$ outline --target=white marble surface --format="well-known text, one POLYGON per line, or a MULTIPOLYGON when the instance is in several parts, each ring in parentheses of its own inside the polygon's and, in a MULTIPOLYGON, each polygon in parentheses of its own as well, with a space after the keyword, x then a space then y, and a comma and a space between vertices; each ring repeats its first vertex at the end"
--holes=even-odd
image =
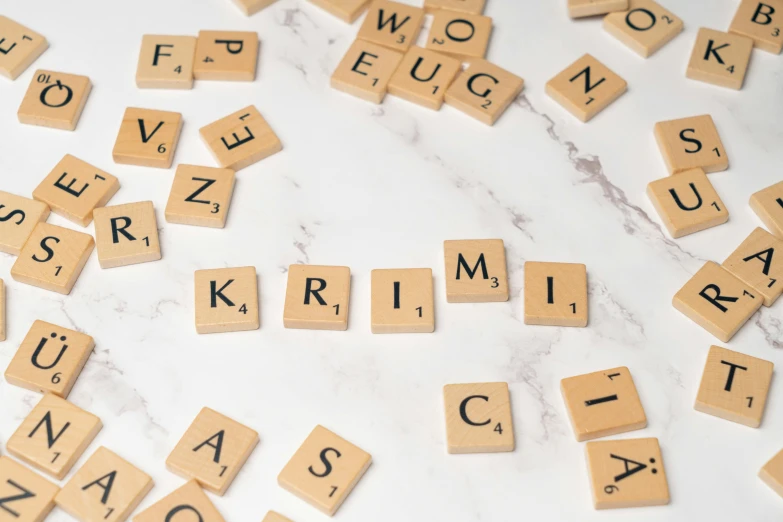
MULTIPOLYGON (((686 31, 649 60, 641 59, 602 30, 599 19, 573 22, 566 17, 565 1, 489 0, 486 14, 496 19, 488 58, 526 79, 526 90, 492 129, 447 106, 437 114, 392 97, 379 107, 329 89, 329 76, 358 31, 302 0, 284 0, 248 19, 226 0, 135 0, 131 2, 6 0, 1 11, 47 36, 52 47, 15 82, 0 81, 0 188, 27 196, 66 152, 119 176, 122 186, 112 204, 152 199, 158 212, 163 261, 101 271, 94 253, 70 297, 9 281, 14 256, 0 255, 0 276, 9 282, 9 338, 0 345, 0 367, 5 368, 33 320, 41 319, 90 333, 98 344, 69 399, 100 416, 106 425, 86 455, 102 443, 153 475, 157 485, 143 503, 146 507, 184 482, 164 469, 164 460, 200 408, 208 405, 258 430, 262 441, 224 498, 211 497, 229 521, 259 520, 270 507, 300 522, 326 518, 276 485, 276 475, 316 423, 321 423, 372 453, 375 462, 337 516, 344 521, 416 521, 780 520, 783 504, 755 475, 783 443, 783 390, 776 376, 762 428, 755 430, 695 412, 692 406, 708 348, 716 339, 671 308, 671 296, 707 259, 722 261, 759 222, 748 206, 749 194, 782 179, 783 58, 755 50, 744 90, 736 92, 687 80, 684 72, 698 26, 727 29, 737 3, 733 0, 659 0, 685 20, 686 31), (226 230, 168 225, 162 215, 174 172, 113 164, 110 154, 122 114, 127 105, 181 111, 185 124, 174 163, 215 164, 197 135, 200 127, 253 102, 284 141, 284 152, 240 172, 226 230), (593 511, 581 442, 575 442, 559 392, 560 378, 621 365, 631 368, 650 423, 646 429, 623 436, 660 438, 673 501, 666 507, 600 512, 593 511), (714 116, 731 160, 730 170, 709 176, 732 214, 729 223, 676 241, 669 239, 645 194, 646 184, 667 174, 651 131, 656 121, 703 113, 714 116), (262 41, 258 79, 253 83, 197 82, 193 91, 138 90, 133 81, 141 34, 196 34, 199 29, 256 30, 262 41), (445 383, 508 380, 512 396, 518 450, 511 454, 450 456, 445 451, 441 388, 445 383), (292 263, 343 264, 352 267, 352 301, 348 332, 285 331, 282 316, 287 266, 292 263), (433 267, 436 291, 436 334, 372 336, 369 329, 369 277, 371 268, 433 267), (259 331, 198 336, 193 325, 193 271, 198 268, 255 265, 259 273, 262 327, 259 331), (522 285, 524 260, 584 262, 588 267, 591 319, 586 330, 523 325, 522 285), (512 298, 507 304, 446 304, 443 280, 442 240, 485 237, 505 239, 512 298), (593 54, 629 81, 629 92, 589 124, 581 124, 544 94, 544 83, 585 51, 593 54), (36 67, 90 75, 94 88, 75 133, 18 124, 15 113, 36 67)), ((782 304, 760 311, 727 346, 780 364, 783 345, 782 304)), ((4 443, 40 396, 1 382, 0 442, 4 443)), ((70 519, 56 509, 49 521, 70 519)), ((75 227, 54 215, 49 222, 75 227)))

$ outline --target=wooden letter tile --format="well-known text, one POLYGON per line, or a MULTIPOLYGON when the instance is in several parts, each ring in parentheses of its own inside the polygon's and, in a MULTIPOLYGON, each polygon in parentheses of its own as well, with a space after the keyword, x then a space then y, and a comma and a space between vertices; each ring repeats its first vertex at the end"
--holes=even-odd
POLYGON ((525 284, 524 289, 525 315, 524 324, 535 325, 585 327, 588 321, 588 306, 586 266, 582 264, 538 262, 525 262, 525 284))
POLYGON ((608 370, 566 378, 561 381, 561 390, 569 415, 576 439, 580 442, 640 429, 647 427, 647 419, 629 370, 625 366, 608 370))
POLYGON ((36 319, 5 371, 5 378, 11 384, 42 393, 49 392, 66 399, 94 348, 94 341, 91 336, 36 319))
POLYGON ((32 64, 48 47, 48 43, 43 36, 16 22, 4 16, 0 16, 0 73, 13 81, 32 64))
POLYGON ((730 214, 705 174, 700 168, 695 168, 676 175, 654 181, 648 184, 647 194, 670 234, 673 238, 677 238, 713 227, 727 222, 730 214))
POLYGON ((0 341, 5 341, 7 333, 6 330, 6 294, 4 281, 0 278, 0 341))
POLYGON ((284 310, 284 324, 285 328, 325 330, 347 330, 351 275, 349 267, 306 265, 291 265, 289 269, 284 310))
POLYGON ((711 346, 694 406, 695 410, 751 427, 756 428, 760 426, 772 377, 774 363, 716 346, 711 346))
POLYGON ((17 112, 18 120, 22 123, 66 130, 75 130, 91 89, 91 83, 89 77, 44 70, 37 70, 17 112))
POLYGON ((94 211, 95 221, 95 230, 99 263, 102 268, 109 268, 160 260, 161 254, 155 210, 151 201, 146 201, 99 208, 94 211))
POLYGON ((387 91, 387 87, 398 66, 403 58, 402 54, 372 43, 358 39, 353 43, 332 75, 330 83, 331 87, 368 101, 378 104, 382 102, 387 91))
POLYGON ((161 522, 166 521, 175 522, 178 517, 184 520, 189 517, 195 521, 206 522, 225 522, 225 520, 195 480, 191 480, 134 517, 132 522, 161 522))
POLYGON ((570 18, 578 18, 599 15, 617 11, 625 11, 629 9, 629 0, 568 0, 568 9, 570 18))
POLYGON ((489 43, 489 39, 492 31, 492 19, 485 16, 453 12, 449 10, 437 10, 434 15, 432 26, 429 33, 426 45, 428 49, 448 54, 462 59, 479 58, 484 58, 489 43))
POLYGON ((645 58, 649 57, 683 31, 683 21, 671 12, 652 0, 630 0, 628 11, 610 13, 605 17, 603 23, 605 30, 618 39, 639 55, 645 58))
POLYGON ((762 228, 756 228, 750 235, 722 264, 724 268, 758 292, 763 298, 764 306, 771 306, 783 292, 783 241, 779 240, 762 228))
POLYGON ((235 184, 235 174, 233 170, 180 164, 177 168, 165 212, 166 222, 173 223, 224 229, 235 184))
POLYGON ((745 284, 719 265, 711 261, 706 263, 677 293, 673 299, 673 306, 682 313, 701 326, 721 341, 728 342, 734 335, 762 305, 763 299, 755 290, 745 284))
POLYGON ((318 425, 310 434, 278 476, 279 485, 328 515, 334 515, 362 477, 372 462, 371 455, 323 427, 318 425))
POLYGON ((105 447, 100 447, 70 479, 57 495, 55 501, 59 507, 81 522, 123 522, 140 503, 154 485, 152 478, 105 447))
POLYGON ((292 522, 291 520, 283 516, 278 513, 273 511, 269 511, 261 522, 292 522))
MULTIPOLYGON (((753 194, 750 199, 750 206, 769 230, 780 239, 783 239, 783 183, 782 181, 753 194)), ((0 193, 1 198, 4 193, 0 193)))
POLYGON ((751 38, 756 46, 760 49, 779 55, 783 49, 783 0, 742 0, 730 27, 729 32, 751 38))
POLYGON ((450 240, 444 241, 447 301, 451 303, 476 302, 493 302, 508 301, 509 296, 504 242, 499 239, 489 239, 487 240, 450 240))
POLYGON ((11 269, 11 274, 14 280, 65 295, 69 294, 76 282, 94 247, 94 240, 90 235, 46 223, 38 223, 11 269))
POLYGON ((282 144, 274 132, 255 107, 251 105, 199 129, 201 137, 220 166, 237 171, 264 159, 282 150, 282 144))
POLYGON ((62 480, 70 470, 102 428, 102 423, 98 417, 81 409, 56 395, 46 393, 7 442, 7 450, 21 460, 58 480, 62 480))
POLYGON ((37 224, 46 221, 50 213, 49 207, 43 203, 6 192, 0 190, 0 251, 18 256, 37 224))
POLYGON ((669 491, 658 439, 654 438, 634 439, 588 442, 585 449, 595 509, 606 509, 665 505, 669 503, 669 491))
POLYGON ((504 381, 494 383, 454 384, 443 386, 446 419, 447 447, 448 454, 511 452, 515 450, 515 443, 508 385, 504 381))
POLYGON ((583 122, 587 122, 626 92, 628 83, 592 56, 587 53, 549 81, 546 85, 546 93, 562 106, 583 122))
POLYGON ((116 177, 93 166, 67 153, 63 158, 33 192, 33 198, 47 204, 54 213, 62 216, 77 224, 86 227, 93 219, 93 212, 95 208, 105 206, 119 189, 119 182, 116 177))
POLYGON ((325 10, 329 13, 343 21, 349 23, 353 23, 366 9, 371 0, 310 0, 311 3, 325 10))
POLYGON ((169 470, 188 479, 195 479, 202 487, 222 497, 260 440, 257 432, 215 411, 205 407, 200 412, 167 459, 165 464, 169 470))
POLYGON ((439 110, 442 106, 446 91, 461 68, 461 61, 417 46, 413 46, 404 56, 399 66, 393 75, 388 85, 388 90, 390 94, 433 110, 439 110))
POLYGON ((199 80, 253 81, 255 77, 258 58, 259 43, 258 34, 254 32, 226 31, 207 31, 201 30, 199 34, 196 49, 194 68, 194 77, 199 80))
POLYGON ((136 73, 136 85, 140 88, 165 89, 193 89, 193 66, 196 49, 196 38, 189 36, 143 35, 142 42, 136 73))
POLYGON ((54 499, 60 488, 7 456, 1 456, 0 461, 0 499, 2 499, 2 520, 20 522, 42 522, 48 515, 55 505, 54 499))
POLYGON ((427 13, 433 13, 440 9, 444 9, 471 14, 482 14, 487 0, 424 0, 424 8, 427 13))
POLYGON ((759 473, 759 477, 771 488, 779 495, 783 498, 783 450, 780 450, 771 460, 766 463, 759 473))
POLYGON ((432 269, 380 269, 372 270, 371 279, 371 328, 373 333, 430 333, 434 331, 434 306, 432 269))
POLYGON ((753 40, 746 37, 700 27, 686 73, 688 78, 720 86, 738 90, 742 88, 753 46, 753 40))
POLYGON ((248 267, 195 270, 195 315, 196 329, 199 334, 254 330, 260 327, 257 278, 255 267, 248 267))
POLYGON ((523 79, 485 60, 477 59, 471 61, 469 67, 460 73, 446 92, 445 103, 488 125, 493 125, 522 91, 524 87, 523 79))
POLYGON ((161 168, 167 168, 171 166, 182 126, 182 118, 180 113, 147 109, 134 108, 130 107, 126 109, 112 153, 115 163, 161 168))
POLYGON ((407 51, 416 41, 424 19, 424 9, 410 5, 388 0, 374 0, 370 7, 367 15, 358 33, 357 38, 403 52, 407 51))
POLYGON ((654 133, 668 170, 671 174, 675 174, 696 168, 700 168, 706 172, 713 172, 726 170, 729 165, 729 160, 713 120, 709 114, 681 119, 659 122, 655 124, 654 133))
POLYGON ((277 0, 234 0, 234 3, 245 15, 250 16, 260 11, 273 4, 277 0))

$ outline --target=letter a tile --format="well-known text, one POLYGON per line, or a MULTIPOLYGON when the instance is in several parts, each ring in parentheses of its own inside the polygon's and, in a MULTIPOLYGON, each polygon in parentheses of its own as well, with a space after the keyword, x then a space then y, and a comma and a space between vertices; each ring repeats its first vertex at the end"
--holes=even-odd
POLYGON ((195 521, 204 522, 225 522, 225 520, 195 480, 191 480, 134 517, 132 522, 159 522, 166 521, 175 522, 178 517, 184 519, 191 518, 195 521))
POLYGON ((771 53, 780 54, 783 49, 783 0, 742 0, 729 29, 730 33, 738 34, 752 39, 756 47, 771 53))
POLYGON ((48 515, 55 505, 54 499, 60 488, 7 456, 1 456, 0 461, 0 505, 2 509, 2 521, 29 522, 42 522, 48 515))
POLYGON ((461 61, 414 45, 405 55, 388 84, 388 93, 433 110, 439 110, 442 105, 446 91, 461 68, 461 61))
POLYGON ((698 33, 686 73, 687 78, 737 90, 742 89, 753 46, 753 40, 746 37, 705 28, 701 28, 698 33))
POLYGON ((400 53, 369 42, 357 39, 348 50, 331 77, 330 84, 332 88, 380 105, 384 98, 391 79, 403 57, 400 53))
POLYGON ((182 127, 182 118, 180 113, 130 107, 126 109, 112 153, 114 161, 117 163, 168 169, 171 165, 182 127))
POLYGON ((457 384, 446 385, 443 390, 446 421, 447 451, 451 454, 514 452, 515 442, 509 392, 507 382, 491 383, 457 384))
POLYGON ((42 126, 71 131, 75 129, 91 90, 91 83, 89 77, 44 70, 37 70, 17 112, 18 119, 21 123, 42 126))
POLYGON ((324 330, 347 330, 351 279, 349 267, 306 265, 291 265, 289 269, 284 310, 284 324, 285 328, 324 330))
POLYGON ((258 58, 259 41, 257 32, 223 31, 203 31, 199 31, 196 49, 194 68, 194 75, 197 80, 248 81, 252 82, 255 78, 258 58))
POLYGON ((766 463, 759 473, 759 477, 771 488, 779 495, 783 498, 783 450, 780 450, 771 460, 766 463))
POLYGON ((588 320, 588 307, 586 266, 582 264, 566 263, 525 262, 525 284, 524 288, 525 302, 525 324, 534 325, 586 327, 588 320))
POLYGON ((140 88, 163 89, 193 89, 193 65, 196 48, 196 38, 191 36, 143 35, 140 54, 136 72, 136 85, 140 88))
POLYGON ((460 73, 446 92, 445 103, 485 124, 492 126, 524 89, 524 80, 517 76, 487 61, 480 59, 475 59, 470 61, 468 68, 460 73))
POLYGON ((172 223, 217 228, 224 228, 227 218, 235 183, 235 174, 233 170, 180 164, 177 168, 165 212, 166 221, 172 223))
POLYGON ((783 241, 779 240, 761 228, 756 228, 751 234, 724 262, 722 266, 731 273, 754 289, 763 297, 765 306, 771 306, 780 296, 783 291, 783 241))
POLYGON ((32 64, 48 47, 48 43, 43 36, 20 24, 4 16, 0 16, 0 63, 0 74, 14 80, 32 64))
POLYGON ((729 165, 729 160, 713 120, 710 114, 655 123, 654 131, 656 139, 670 174, 675 174, 696 168, 700 168, 706 173, 726 170, 729 165))
POLYGON ((50 213, 50 209, 46 204, 30 199, 2 191, 0 191, 0 251, 18 256, 37 224, 46 221, 50 213))
POLYGON ((373 270, 371 274, 371 328, 373 333, 430 333, 434 331, 434 305, 432 275, 432 269, 391 269, 373 270))
POLYGON ((608 14, 604 19, 603 25, 605 30, 614 36, 639 55, 645 58, 649 57, 683 31, 683 21, 671 12, 652 0, 630 0, 628 10, 608 14))
POLYGON ((162 256, 159 242, 157 222, 152 201, 146 201, 100 208, 95 210, 95 230, 99 263, 102 268, 108 268, 117 267, 160 260, 162 256))
POLYGON ((279 474, 278 483, 282 487, 328 515, 334 515, 365 473, 372 461, 371 455, 325 428, 319 425, 312 432, 279 474))
POLYGON ((422 25, 425 13, 423 9, 418 7, 388 0, 376 0, 371 4, 367 15, 358 33, 357 38, 401 52, 405 52, 415 43, 422 25))
POLYGON ((587 122, 619 98, 627 89, 627 82, 589 54, 586 54, 548 82, 545 89, 549 96, 583 122, 587 122))
POLYGON ((783 239, 783 181, 782 181, 753 194, 750 199, 750 206, 769 230, 780 239, 783 239))
POLYGON ((444 241, 444 248, 447 301, 451 303, 480 302, 494 302, 507 301, 509 296, 508 289, 505 249, 503 241, 499 239, 490 239, 486 240, 450 240, 444 241))
POLYGON ((220 166, 237 171, 264 159, 282 150, 282 144, 272 129, 255 107, 251 105, 201 128, 199 132, 202 139, 220 166))
POLYGON ((256 267, 245 267, 199 270, 195 271, 195 314, 196 330, 200 334, 255 330, 260 327, 256 267))
POLYGON ((578 18, 599 15, 617 11, 621 11, 628 10, 629 6, 629 0, 568 0, 568 10, 570 18, 578 18))

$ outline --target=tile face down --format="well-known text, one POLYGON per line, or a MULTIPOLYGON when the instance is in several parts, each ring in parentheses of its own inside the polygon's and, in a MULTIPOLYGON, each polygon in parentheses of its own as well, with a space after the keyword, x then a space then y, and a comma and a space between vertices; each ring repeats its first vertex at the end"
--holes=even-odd
POLYGON ((646 58, 650 56, 683 31, 683 21, 671 12, 652 0, 629 0, 629 10, 610 13, 604 17, 604 29, 642 57, 646 58))
POLYGON ((48 47, 48 43, 43 36, 20 24, 4 16, 0 16, 0 47, 3 51, 0 55, 0 74, 10 79, 14 80, 28 68, 48 47))
POLYGON ((50 213, 49 207, 44 203, 2 191, 0 191, 0 251, 18 256, 37 224, 46 221, 50 213))
POLYGON ((88 77, 84 76, 45 70, 37 70, 34 75, 17 113, 18 119, 21 123, 71 131, 75 129, 79 120, 91 89, 91 83, 88 77))
POLYGON ((451 454, 509 452, 514 450, 515 442, 508 385, 504 382, 491 383, 453 384, 444 386, 443 390, 446 419, 447 451, 451 454))
POLYGON ((480 302, 498 302, 507 301, 509 296, 504 242, 499 239, 489 239, 485 240, 450 240, 444 241, 445 270, 447 301, 451 303, 480 302))

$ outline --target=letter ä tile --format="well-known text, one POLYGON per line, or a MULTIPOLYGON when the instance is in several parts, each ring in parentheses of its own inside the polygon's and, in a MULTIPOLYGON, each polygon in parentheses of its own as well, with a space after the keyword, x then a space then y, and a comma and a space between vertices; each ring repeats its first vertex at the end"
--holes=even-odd
POLYGON ((757 192, 752 195, 750 199, 750 206, 768 229, 780 239, 783 239, 783 181, 782 181, 757 192))
POLYGON ((588 322, 587 267, 583 264, 569 263, 525 262, 525 276, 524 297, 525 309, 524 323, 531 325, 586 327, 588 322))
POLYGON ((112 153, 114 161, 117 163, 168 169, 171 165, 182 127, 182 118, 180 113, 128 107, 124 114, 112 153))
POLYGON ((771 306, 780 296, 783 291, 783 242, 762 228, 756 228, 749 236, 722 264, 724 268, 758 292, 764 298, 764 306, 771 306))
POLYGON ((200 334, 255 330, 260 327, 256 267, 245 267, 199 270, 195 271, 195 316, 196 330, 200 334))
POLYGON ((494 302, 507 301, 509 296, 504 242, 499 239, 490 239, 486 240, 450 240, 444 241, 444 249, 447 301, 451 303, 480 302, 494 302))
POLYGON ((655 124, 654 133, 665 162, 670 174, 675 174, 696 168, 700 168, 706 173, 726 170, 729 165, 729 160, 711 115, 701 115, 681 119, 659 122, 655 124))
POLYGON ((226 521, 195 480, 191 480, 163 498, 142 512, 133 517, 133 522, 157 522, 166 521, 175 522, 177 518, 187 519, 189 517, 202 522, 224 522, 226 521))
POLYGON ((49 207, 44 203, 2 191, 0 191, 0 251, 18 256, 37 224, 46 221, 50 213, 49 207))
POLYGON ((492 383, 454 384, 444 386, 444 403, 446 420, 447 450, 449 454, 512 452, 515 448, 515 442, 508 386, 505 382, 492 383))
POLYGON ((289 268, 284 309, 284 327, 295 329, 338 330, 347 330, 351 275, 349 267, 306 265, 291 265, 289 268))
POLYGON ((524 87, 524 80, 517 76, 487 61, 480 59, 475 59, 470 61, 469 67, 460 73, 446 92, 445 103, 451 106, 487 125, 493 125, 522 91, 524 87))
POLYGON ((255 107, 251 105, 201 128, 199 132, 202 139, 220 166, 237 171, 264 159, 282 150, 282 144, 275 133, 255 107))
POLYGON ((373 43, 357 39, 348 50, 331 77, 330 84, 333 88, 379 105, 385 97, 389 83, 404 56, 400 53, 373 43))
POLYGON ((416 41, 424 19, 424 9, 388 0, 374 0, 371 5, 366 17, 358 33, 357 38, 401 52, 407 51, 416 41))
POLYGON ((37 70, 34 75, 17 113, 18 119, 21 123, 65 130, 74 130, 82 113, 91 89, 91 83, 88 77, 45 70, 37 70))
POLYGON ((43 36, 20 24, 4 16, 0 16, 0 48, 2 52, 0 56, 0 73, 13 81, 32 64, 48 47, 48 43, 43 36))
POLYGON ((729 29, 730 33, 738 34, 752 39, 757 48, 779 55, 783 49, 783 0, 742 0, 729 29))
POLYGON ((96 237, 99 262, 102 268, 110 268, 160 260, 162 256, 159 241, 156 215, 152 201, 146 201, 100 208, 94 211, 96 237))
POLYGON ((695 42, 686 73, 687 78, 737 90, 742 89, 753 46, 753 40, 744 36, 732 34, 705 28, 700 28, 695 42))
POLYGON ((177 168, 165 212, 166 221, 172 223, 215 228, 224 228, 227 218, 235 183, 235 175, 234 170, 181 164, 177 168))
POLYGON ((683 21, 671 12, 652 0, 630 0, 628 10, 611 13, 604 17, 603 25, 605 30, 622 42, 636 53, 645 58, 649 57, 683 31, 683 21))
POLYGON ((19 522, 42 522, 48 515, 55 505, 54 499, 60 488, 7 456, 1 456, 0 461, 0 494, 3 520, 19 522))

